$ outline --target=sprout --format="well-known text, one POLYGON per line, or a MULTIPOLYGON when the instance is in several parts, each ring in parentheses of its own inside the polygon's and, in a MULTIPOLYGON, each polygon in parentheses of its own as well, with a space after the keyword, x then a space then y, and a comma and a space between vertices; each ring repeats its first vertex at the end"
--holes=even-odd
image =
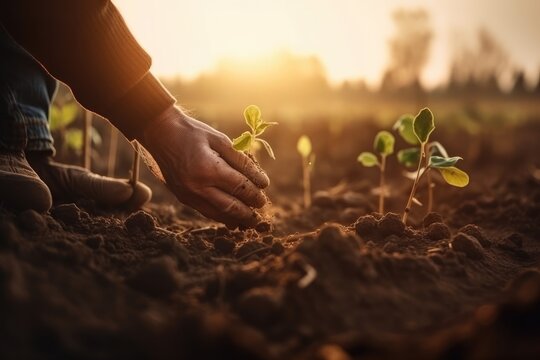
POLYGON ((260 109, 254 105, 249 105, 244 111, 244 118, 251 131, 246 131, 233 140, 233 148, 239 151, 242 151, 250 154, 255 143, 261 143, 271 158, 275 159, 274 153, 269 143, 259 137, 268 127, 279 124, 276 122, 267 122, 263 120, 260 109))
POLYGON ((307 209, 311 204, 311 184, 310 180, 312 171, 314 166, 315 159, 315 155, 312 151, 312 145, 310 140, 308 136, 302 135, 299 139, 297 143, 297 150, 302 157, 303 177, 304 201, 304 205, 307 209))
POLYGON ((463 187, 468 184, 469 178, 467 174, 454 166, 462 157, 449 157, 447 151, 440 143, 435 141, 429 143, 429 138, 435 127, 434 118, 432 112, 427 108, 423 108, 413 120, 409 115, 402 116, 396 123, 394 127, 406 142, 412 145, 419 144, 420 147, 409 148, 398 151, 397 158, 400 163, 407 167, 411 167, 417 164, 417 169, 409 198, 402 219, 405 224, 413 203, 421 204, 415 197, 416 190, 420 179, 425 174, 427 175, 428 191, 428 212, 431 212, 433 205, 433 189, 434 185, 431 178, 431 169, 437 169, 448 184, 459 187, 463 187), (410 134, 414 134, 416 141, 414 141, 410 134))
POLYGON ((363 166, 368 167, 378 166, 380 170, 379 200, 379 213, 384 213, 385 183, 385 176, 386 158, 394 152, 394 147, 395 139, 393 135, 387 131, 380 131, 376 136, 374 142, 374 151, 380 155, 380 161, 374 153, 368 152, 363 152, 358 156, 357 161, 361 163, 363 166))
POLYGON ((74 101, 70 101, 61 106, 57 105, 52 105, 50 111, 50 116, 49 129, 58 137, 61 144, 60 151, 64 152, 69 149, 74 151, 78 155, 82 155, 82 163, 85 168, 90 169, 90 154, 91 143, 100 146, 102 141, 100 134, 92 125, 91 117, 93 113, 86 111, 84 121, 84 126, 82 130, 78 128, 73 127, 80 111, 79 105, 74 101))

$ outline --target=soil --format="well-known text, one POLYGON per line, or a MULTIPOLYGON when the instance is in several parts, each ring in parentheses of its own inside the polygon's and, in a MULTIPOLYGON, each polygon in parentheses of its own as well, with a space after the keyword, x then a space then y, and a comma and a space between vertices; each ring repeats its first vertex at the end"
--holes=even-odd
MULTIPOLYGON (((178 204, 154 203, 132 215, 96 208, 92 203, 62 204, 45 216, 30 210, 19 214, 0 212, 0 345, 3 359, 37 358, 120 359, 317 359, 326 360, 406 358, 417 359, 446 358, 539 358, 540 350, 540 174, 533 161, 522 157, 522 163, 496 178, 484 167, 471 172, 471 187, 453 190, 437 184, 436 213, 425 214, 416 206, 406 227, 397 213, 373 214, 376 197, 370 194, 370 181, 344 182, 317 192, 310 209, 300 209, 300 192, 295 196, 283 192, 265 211, 269 220, 252 230, 231 231, 178 204)), ((387 202, 393 212, 403 204, 409 184, 399 178, 394 186, 400 194, 387 202)))

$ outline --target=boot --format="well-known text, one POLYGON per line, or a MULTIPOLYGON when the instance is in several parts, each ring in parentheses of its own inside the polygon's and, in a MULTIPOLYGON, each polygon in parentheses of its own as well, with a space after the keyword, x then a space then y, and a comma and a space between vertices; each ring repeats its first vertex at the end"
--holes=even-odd
POLYGON ((139 182, 135 187, 129 184, 127 179, 119 179, 102 176, 93 173, 82 167, 66 165, 54 162, 48 154, 36 152, 27 153, 28 161, 34 170, 49 188, 55 203, 65 203, 74 202, 81 199, 87 199, 95 201, 99 205, 107 207, 127 207, 130 209, 138 209, 151 200, 152 191, 147 186, 139 182))
POLYGON ((48 187, 39 177, 29 164, 23 152, 16 153, 0 151, 0 206, 15 211, 21 211, 31 209, 40 212, 44 212, 48 211, 52 204, 52 197, 48 187))

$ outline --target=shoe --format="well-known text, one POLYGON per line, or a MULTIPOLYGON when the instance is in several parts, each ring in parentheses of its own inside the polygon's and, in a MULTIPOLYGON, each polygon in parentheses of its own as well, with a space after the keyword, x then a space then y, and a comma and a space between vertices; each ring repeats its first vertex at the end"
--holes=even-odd
POLYGON ((4 152, 0 151, 0 206, 16 211, 22 211, 32 209, 38 212, 47 212, 52 205, 52 198, 50 190, 31 167, 25 157, 24 153, 20 153, 4 152))
POLYGON ((134 186, 130 185, 127 179, 119 179, 107 177, 95 174, 82 167, 66 165, 54 162, 48 154, 36 153, 27 153, 27 157, 30 164, 35 171, 49 188, 55 203, 64 203, 75 202, 81 199, 93 200, 98 204, 105 207, 125 207, 131 210, 140 208, 151 199, 152 192, 147 186, 139 182, 134 186))

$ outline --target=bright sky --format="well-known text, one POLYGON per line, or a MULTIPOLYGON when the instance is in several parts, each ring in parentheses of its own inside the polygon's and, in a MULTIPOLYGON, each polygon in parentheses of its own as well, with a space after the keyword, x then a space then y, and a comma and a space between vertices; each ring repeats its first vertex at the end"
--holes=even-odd
POLYGON ((459 35, 462 39, 474 39, 474 32, 482 26, 488 29, 512 55, 515 63, 525 68, 530 79, 534 81, 540 70, 540 0, 151 0, 113 0, 122 13, 138 40, 153 58, 153 70, 159 75, 179 75, 192 78, 202 72, 211 70, 221 58, 242 59, 265 56, 276 51, 288 49, 294 53, 317 55, 326 67, 330 79, 334 81, 362 77, 372 84, 377 84, 388 61, 388 41, 394 30, 390 13, 397 8, 424 8, 430 13, 434 34, 431 56, 423 78, 426 84, 433 85, 446 79, 452 39, 459 35))

